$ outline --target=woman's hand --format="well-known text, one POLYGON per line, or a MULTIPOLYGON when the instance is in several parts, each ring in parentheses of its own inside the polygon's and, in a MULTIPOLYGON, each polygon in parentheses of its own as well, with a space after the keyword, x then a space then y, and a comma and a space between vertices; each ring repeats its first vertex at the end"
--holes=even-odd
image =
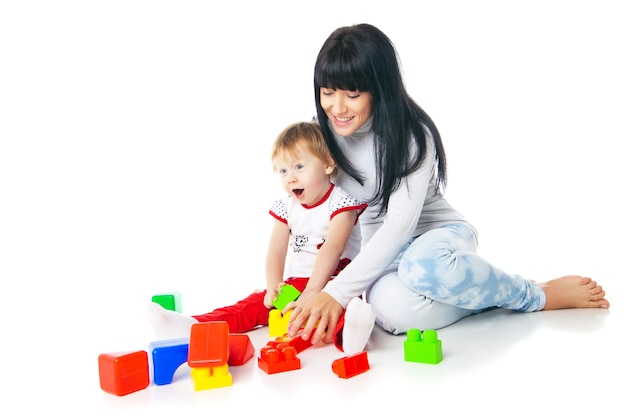
POLYGON ((296 305, 292 311, 289 328, 289 333, 292 337, 296 335, 303 326, 301 334, 303 340, 307 340, 310 338, 313 345, 320 342, 329 343, 333 342, 334 333, 339 319, 343 311, 343 307, 333 298, 325 292, 319 292, 312 300, 307 302, 306 297, 301 303, 299 298, 295 303, 296 305))
POLYGON ((281 313, 285 315, 288 311, 297 309, 298 307, 300 312, 303 307, 307 305, 312 302, 315 297, 319 294, 319 291, 315 291, 306 289, 298 296, 297 300, 287 303, 285 307, 281 313))

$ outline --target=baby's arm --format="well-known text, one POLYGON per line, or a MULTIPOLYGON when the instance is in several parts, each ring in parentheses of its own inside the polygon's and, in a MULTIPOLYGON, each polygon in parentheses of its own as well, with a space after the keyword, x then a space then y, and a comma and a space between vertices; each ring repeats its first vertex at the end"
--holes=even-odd
POLYGON ((348 210, 337 213, 332 217, 326 238, 317 255, 311 275, 303 292, 297 300, 297 304, 304 305, 315 297, 323 289, 334 273, 357 220, 359 210, 348 210))
POLYGON ((264 298, 264 303, 267 308, 273 308, 272 301, 275 299, 279 285, 283 282, 283 278, 286 258, 288 249, 290 232, 287 224, 279 220, 275 219, 273 228, 270 237, 267 251, 265 267, 266 283, 266 294, 264 298))

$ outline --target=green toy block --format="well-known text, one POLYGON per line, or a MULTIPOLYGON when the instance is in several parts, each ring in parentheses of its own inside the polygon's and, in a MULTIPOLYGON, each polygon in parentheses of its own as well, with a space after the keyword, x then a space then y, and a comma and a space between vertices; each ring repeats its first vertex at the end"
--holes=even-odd
POLYGON ((271 302, 280 312, 286 307, 286 305, 293 301, 297 300, 301 293, 295 287, 290 284, 286 284, 280 288, 280 292, 277 294, 276 299, 271 302))
POLYGON ((175 311, 181 313, 182 311, 181 296, 180 292, 175 292, 173 293, 158 294, 152 296, 152 302, 155 302, 159 304, 164 308, 168 310, 175 311))
POLYGON ((426 330, 422 333, 419 329, 410 329, 407 333, 407 337, 404 343, 404 357, 405 361, 424 363, 431 364, 436 364, 442 361, 443 357, 442 352, 442 345, 441 340, 438 340, 437 332, 434 329, 426 330))

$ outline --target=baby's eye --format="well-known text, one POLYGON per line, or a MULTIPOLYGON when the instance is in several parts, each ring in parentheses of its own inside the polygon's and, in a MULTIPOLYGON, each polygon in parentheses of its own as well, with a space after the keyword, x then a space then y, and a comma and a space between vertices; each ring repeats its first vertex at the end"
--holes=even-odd
POLYGON ((296 170, 300 171, 301 170, 304 168, 304 165, 300 164, 298 164, 295 166, 296 170))
POLYGON ((283 168, 282 169, 278 169, 277 172, 279 175, 284 176, 287 172, 287 170, 283 168))

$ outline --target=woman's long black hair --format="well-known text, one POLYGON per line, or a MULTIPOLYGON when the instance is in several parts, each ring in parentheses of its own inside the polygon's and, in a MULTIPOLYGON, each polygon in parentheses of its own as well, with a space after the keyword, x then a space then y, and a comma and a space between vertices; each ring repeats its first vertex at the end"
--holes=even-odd
POLYGON ((388 207, 390 195, 399 185, 402 178, 418 169, 424 158, 426 146, 426 127, 433 136, 437 161, 436 185, 439 192, 443 192, 447 179, 445 154, 439 131, 430 117, 407 93, 402 77, 396 49, 388 37, 376 27, 368 24, 359 24, 336 29, 323 44, 316 61, 314 75, 315 99, 318 119, 328 146, 336 162, 344 172, 363 184, 362 174, 356 171, 339 146, 330 128, 327 117, 320 104, 320 88, 368 92, 372 95, 373 124, 372 128, 375 138, 376 171, 378 180, 377 189, 371 205, 382 203, 379 215, 384 214, 388 207), (412 141, 418 149, 417 157, 410 151, 412 141))

